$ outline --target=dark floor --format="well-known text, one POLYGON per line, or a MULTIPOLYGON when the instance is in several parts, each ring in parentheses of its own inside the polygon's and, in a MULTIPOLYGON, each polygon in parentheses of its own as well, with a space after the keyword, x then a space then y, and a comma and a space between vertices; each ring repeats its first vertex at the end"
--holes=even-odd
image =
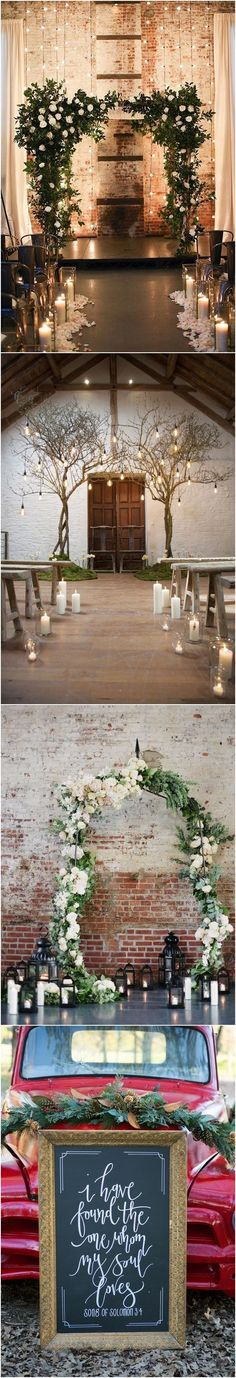
POLYGON ((133 1378, 134 1373, 137 1378, 177 1378, 187 1375, 193 1375, 204 1378, 232 1378, 235 1372, 234 1361, 234 1305, 232 1299, 220 1293, 209 1292, 187 1293, 186 1341, 185 1348, 177 1351, 145 1350, 139 1352, 132 1350, 132 1343, 122 1354, 115 1348, 107 1353, 93 1354, 89 1348, 85 1351, 69 1351, 41 1350, 39 1336, 39 1295, 38 1282, 4 1282, 2 1297, 2 1374, 7 1378, 45 1378, 71 1378, 82 1378, 82 1374, 89 1378, 133 1378))
POLYGON ((74 1024, 78 1027, 98 1027, 107 1028, 115 1026, 158 1028, 160 1024, 173 1026, 180 1025, 224 1024, 230 1025, 235 1023, 234 990, 227 996, 220 997, 217 1007, 213 1007, 210 1002, 202 1002, 193 994, 190 1005, 176 1011, 169 1010, 167 992, 159 988, 149 992, 142 992, 137 989, 131 992, 128 997, 107 1005, 80 1005, 68 1010, 49 1007, 29 1015, 17 1015, 17 1019, 9 1016, 7 1005, 2 1004, 2 1024, 12 1026, 24 1024, 41 1024, 54 1025, 59 1023, 70 1025, 74 1024))
MULTIPOLYGON (((184 353, 193 352, 185 336, 183 345, 183 336, 178 326, 177 315, 178 307, 170 298, 170 293, 182 289, 182 277, 180 268, 117 268, 111 267, 101 268, 93 273, 91 264, 88 269, 83 266, 77 274, 77 292, 88 298, 86 313, 89 322, 96 321, 92 328, 84 327, 78 335, 78 343, 74 334, 75 347, 79 350, 119 352, 126 350, 137 352, 177 352, 184 347, 184 353)), ((4 352, 13 351, 17 348, 15 330, 4 317, 2 328, 2 345, 4 352)), ((32 349, 32 341, 26 345, 27 351, 32 349)))

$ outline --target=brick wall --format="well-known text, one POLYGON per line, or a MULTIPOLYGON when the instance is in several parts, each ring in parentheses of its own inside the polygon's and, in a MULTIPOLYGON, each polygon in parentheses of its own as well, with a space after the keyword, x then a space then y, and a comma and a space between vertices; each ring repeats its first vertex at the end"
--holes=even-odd
MULTIPOLYGON (((76 708, 72 707, 19 706, 3 708, 3 820, 2 843, 3 897, 3 968, 17 956, 29 955, 41 924, 47 926, 50 917, 57 869, 61 862, 60 845, 49 824, 56 813, 55 783, 75 778, 78 768, 95 770, 127 761, 138 734, 143 749, 156 747, 163 767, 178 771, 191 781, 197 797, 233 831, 233 709, 221 705, 199 708, 192 706, 100 706, 98 715, 96 706, 76 708)), ((175 820, 162 801, 144 794, 141 799, 128 803, 118 814, 108 809, 91 829, 91 844, 97 856, 97 882, 94 896, 85 908, 81 925, 82 951, 90 969, 114 972, 119 962, 131 955, 137 966, 149 957, 155 969, 165 933, 170 927, 176 930, 189 957, 193 958, 195 950, 194 934, 198 921, 197 910, 187 883, 179 881, 175 859, 175 820)), ((220 856, 222 872, 219 894, 233 907, 233 846, 227 843, 220 856)))
MULTIPOLYGON (((214 14, 219 10, 229 10, 233 5, 216 0, 191 0, 191 4, 173 0, 163 1, 117 0, 60 0, 57 4, 52 0, 43 7, 41 0, 8 0, 2 7, 4 17, 23 17, 25 30, 25 84, 48 77, 65 79, 69 97, 80 86, 101 96, 109 89, 117 89, 124 97, 133 95, 142 89, 148 93, 156 86, 162 89, 167 85, 177 88, 183 79, 195 80, 200 97, 207 107, 214 107, 213 28, 214 14)), ((81 193, 83 225, 81 233, 126 233, 131 235, 159 232, 159 213, 165 198, 165 181, 163 173, 163 152, 147 137, 143 139, 131 129, 129 118, 115 112, 110 118, 103 146, 83 139, 75 154, 74 165, 76 186, 81 193)), ((214 129, 211 140, 202 147, 202 175, 214 185, 214 129)), ((203 218, 206 224, 211 223, 207 207, 203 218)))

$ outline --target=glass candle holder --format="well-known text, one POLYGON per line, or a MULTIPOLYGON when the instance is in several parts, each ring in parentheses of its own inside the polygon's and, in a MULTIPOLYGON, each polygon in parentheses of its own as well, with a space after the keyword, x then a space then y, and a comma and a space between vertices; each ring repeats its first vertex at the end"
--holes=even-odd
POLYGON ((37 660, 39 653, 39 649, 38 638, 31 637, 26 640, 25 644, 25 648, 27 656, 28 661, 32 664, 37 660))
POLYGON ((184 650, 182 637, 179 635, 177 633, 172 643, 172 647, 176 655, 182 655, 184 650))
POLYGON ((232 637, 228 637, 224 639, 218 638, 218 665, 219 673, 226 682, 232 680, 233 674, 234 652, 234 643, 232 637))
POLYGON ((203 640, 204 630, 204 624, 203 619, 199 611, 194 612, 192 611, 185 617, 185 637, 188 645, 195 647, 203 640))
POLYGON ((223 675, 219 673, 219 670, 210 668, 210 685, 211 691, 213 695, 216 699, 221 699, 225 696, 226 690, 226 683, 223 675))
POLYGON ((235 304, 229 301, 228 306, 229 335, 229 345, 231 350, 234 351, 235 347, 235 304))

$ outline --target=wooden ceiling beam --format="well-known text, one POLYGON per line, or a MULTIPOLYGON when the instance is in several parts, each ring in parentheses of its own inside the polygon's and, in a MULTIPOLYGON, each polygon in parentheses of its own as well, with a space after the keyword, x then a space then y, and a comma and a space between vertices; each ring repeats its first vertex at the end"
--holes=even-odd
POLYGON ((127 354, 122 354, 122 359, 130 363, 132 367, 139 369, 142 373, 146 373, 146 374, 156 380, 159 384, 161 380, 165 381, 165 374, 163 371, 163 364, 162 367, 162 372, 158 373, 149 365, 142 363, 138 360, 136 356, 127 354))
POLYGON ((178 358, 178 354, 169 354, 168 357, 166 367, 166 377, 170 382, 175 375, 178 358))
MULTIPOLYGON (((81 360, 81 355, 77 355, 77 362, 74 357, 69 364, 68 362, 64 367, 63 362, 62 362, 65 356, 61 355, 61 377, 63 378, 71 377, 74 373, 79 377, 84 373, 90 371, 98 364, 110 357, 106 354, 101 354, 89 358, 85 355, 83 363, 78 363, 78 360, 81 360)), ((109 385, 109 378, 108 380, 108 387, 109 385)))
POLYGON ((211 420, 217 424, 220 428, 229 433, 234 437, 234 428, 231 422, 226 419, 224 419, 216 412, 194 396, 194 394, 188 389, 176 386, 176 395, 181 397, 202 413, 202 414, 207 416, 209 420, 211 420))

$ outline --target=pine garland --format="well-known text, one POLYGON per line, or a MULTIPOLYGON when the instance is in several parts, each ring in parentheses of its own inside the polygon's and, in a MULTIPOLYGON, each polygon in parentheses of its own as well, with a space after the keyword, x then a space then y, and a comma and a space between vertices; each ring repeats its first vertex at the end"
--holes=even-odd
POLYGON ((119 1081, 107 1086, 99 1096, 92 1096, 60 1095, 49 1098, 41 1096, 14 1109, 2 1119, 2 1140, 4 1144, 9 1135, 20 1133, 27 1128, 37 1134, 39 1129, 48 1129, 54 1126, 71 1123, 74 1128, 86 1123, 108 1128, 127 1123, 135 1129, 141 1128, 148 1129, 168 1128, 184 1129, 196 1139, 201 1141, 221 1155, 232 1165, 234 1158, 234 1135, 231 1125, 227 1122, 217 1122, 198 1112, 189 1111, 184 1104, 169 1111, 159 1091, 139 1096, 131 1091, 124 1091, 119 1081))

